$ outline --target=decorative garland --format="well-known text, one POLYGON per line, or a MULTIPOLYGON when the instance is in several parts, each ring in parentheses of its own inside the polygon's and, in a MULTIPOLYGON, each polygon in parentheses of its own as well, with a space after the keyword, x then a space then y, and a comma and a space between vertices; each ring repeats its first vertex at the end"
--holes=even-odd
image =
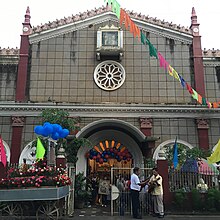
POLYGON ((129 162, 132 158, 132 156, 130 152, 124 147, 117 147, 119 146, 113 147, 108 148, 104 149, 103 146, 101 151, 96 145, 95 147, 91 149, 86 153, 85 157, 95 161, 101 164, 102 164, 109 161, 109 159, 114 159, 118 161, 119 162, 123 161, 125 162, 129 162))
POLYGON ((181 84, 183 88, 186 88, 192 97, 194 99, 200 104, 208 107, 209 108, 217 108, 220 106, 220 102, 216 102, 210 103, 207 99, 203 97, 187 83, 179 73, 168 63, 160 52, 158 52, 156 48, 152 45, 150 41, 143 33, 136 24, 132 21, 130 17, 124 9, 120 8, 120 4, 115 0, 104 0, 104 2, 108 1, 108 5, 111 5, 112 9, 112 10, 116 15, 120 21, 120 25, 124 24, 126 29, 131 31, 130 32, 133 34, 134 38, 138 37, 138 40, 143 44, 147 46, 148 45, 149 46, 149 50, 150 56, 152 56, 159 60, 160 64, 160 67, 165 69, 169 74, 171 76, 177 79, 181 84))

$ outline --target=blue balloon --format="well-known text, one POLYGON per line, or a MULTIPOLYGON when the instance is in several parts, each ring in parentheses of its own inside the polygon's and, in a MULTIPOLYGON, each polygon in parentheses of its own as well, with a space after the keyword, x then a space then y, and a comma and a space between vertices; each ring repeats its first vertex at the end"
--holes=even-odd
POLYGON ((46 122, 42 125, 44 126, 51 125, 51 123, 50 122, 46 122))
POLYGON ((58 132, 59 133, 61 138, 65 138, 68 134, 69 136, 69 130, 67 129, 62 129, 60 133, 58 132))
POLYGON ((42 135, 43 133, 43 126, 37 126, 34 128, 34 132, 39 135, 42 135))
POLYGON ((60 125, 56 124, 52 124, 53 128, 53 132, 58 132, 59 128, 60 130, 60 125))
POLYGON ((51 125, 46 125, 43 127, 45 132, 47 135, 47 136, 52 134, 53 130, 53 126, 50 124, 51 125))
POLYGON ((51 134, 53 135, 52 136, 51 135, 52 139, 56 140, 59 139, 59 134, 56 132, 51 134))

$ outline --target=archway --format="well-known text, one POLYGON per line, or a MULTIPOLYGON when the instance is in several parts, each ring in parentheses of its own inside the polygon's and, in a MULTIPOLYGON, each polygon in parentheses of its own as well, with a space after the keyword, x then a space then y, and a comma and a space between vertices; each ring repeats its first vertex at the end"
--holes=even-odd
MULTIPOLYGON (((132 166, 137 166, 142 167, 144 166, 143 161, 143 156, 141 150, 141 145, 145 140, 145 136, 142 132, 132 125, 126 122, 120 120, 112 119, 106 119, 104 120, 100 120, 92 123, 84 127, 77 135, 77 137, 83 137, 88 139, 92 144, 92 148, 101 142, 105 142, 107 140, 111 141, 113 140, 118 143, 126 147, 127 150, 131 153, 132 157, 132 166)), ((82 172, 86 173, 87 169, 87 159, 85 156, 87 152, 91 149, 91 147, 86 147, 82 146, 79 150, 77 155, 78 159, 76 166, 76 172, 82 172)))
MULTIPOLYGON (((165 159, 163 155, 164 152, 163 149, 166 145, 174 145, 175 141, 175 139, 171 139, 163 142, 159 145, 158 146, 155 150, 153 156, 153 160, 155 160, 155 161, 159 159, 165 159)), ((191 149, 193 148, 193 146, 187 142, 186 142, 182 140, 178 139, 177 142, 178 143, 179 143, 191 149)))
POLYGON ((31 145, 33 144, 32 143, 35 141, 32 141, 28 143, 22 151, 19 158, 19 164, 22 164, 23 163, 23 159, 25 158, 27 162, 27 164, 32 164, 36 159, 36 147, 31 145))

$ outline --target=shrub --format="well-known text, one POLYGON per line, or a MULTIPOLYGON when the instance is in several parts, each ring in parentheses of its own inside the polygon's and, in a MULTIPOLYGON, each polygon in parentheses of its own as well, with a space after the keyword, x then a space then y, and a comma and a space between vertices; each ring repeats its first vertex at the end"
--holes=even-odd
POLYGON ((181 189, 181 190, 176 191, 174 195, 174 203, 176 207, 176 208, 181 210, 185 208, 185 207, 184 205, 187 199, 186 191, 185 193, 184 190, 181 189))

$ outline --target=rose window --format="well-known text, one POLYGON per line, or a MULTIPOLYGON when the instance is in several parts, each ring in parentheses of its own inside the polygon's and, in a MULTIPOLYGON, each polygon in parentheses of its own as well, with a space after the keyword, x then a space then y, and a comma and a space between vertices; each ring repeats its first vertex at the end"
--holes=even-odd
POLYGON ((94 79, 96 83, 101 89, 111 91, 111 90, 115 90, 121 87, 125 80, 125 71, 123 67, 120 63, 113 61, 104 61, 97 66, 94 72, 94 79))

